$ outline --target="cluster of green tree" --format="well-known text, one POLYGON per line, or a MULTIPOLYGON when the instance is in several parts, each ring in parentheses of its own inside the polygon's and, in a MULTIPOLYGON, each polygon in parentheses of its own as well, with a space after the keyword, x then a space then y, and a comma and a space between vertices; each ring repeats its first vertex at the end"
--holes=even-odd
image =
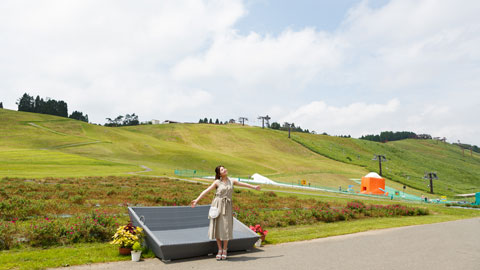
POLYGON ((57 100, 48 98, 44 99, 37 95, 36 99, 25 92, 24 94, 16 103, 18 106, 18 111, 22 111, 29 112, 47 114, 54 115, 63 117, 67 117, 78 120, 88 122, 88 115, 78 111, 74 111, 69 117, 68 114, 68 106, 66 102, 61 100, 57 100))
POLYGON ((223 121, 219 121, 218 117, 213 123, 212 118, 209 119, 205 118, 204 119, 200 119, 198 123, 213 124, 227 124, 228 122, 229 121, 221 122, 223 121))
MULTIPOLYGON (((379 142, 384 142, 401 140, 411 138, 415 139, 420 138, 413 132, 404 131, 400 132, 385 131, 380 133, 380 135, 369 135, 361 136, 360 139, 379 142)), ((430 136, 431 140, 431 136, 427 134, 420 134, 422 135, 426 137, 428 137, 426 135, 430 136)))
POLYGON ((339 135, 335 137, 347 138, 351 138, 351 136, 349 135, 339 135))
POLYGON ((269 128, 273 129, 280 130, 288 131, 290 127, 291 132, 296 132, 309 133, 311 132, 307 129, 302 129, 300 126, 296 127, 294 123, 291 123, 289 126, 289 123, 285 123, 282 125, 281 125, 277 122, 272 122, 274 123, 270 124, 269 128))
POLYGON ((18 107, 18 111, 21 111, 38 113, 54 115, 64 117, 68 117, 68 112, 67 103, 61 100, 57 101, 57 100, 47 98, 46 100, 38 96, 35 98, 25 93, 17 102, 18 107))
POLYGON ((470 149, 475 152, 480 153, 480 148, 478 146, 474 145, 467 144, 463 143, 453 143, 454 145, 458 145, 460 147, 464 149, 470 150, 470 149))
POLYGON ((77 120, 83 121, 88 123, 89 122, 88 118, 88 114, 83 115, 83 113, 78 111, 74 111, 69 117, 69 118, 77 120))
POLYGON ((127 114, 124 116, 120 115, 113 119, 109 118, 107 118, 105 119, 109 122, 103 125, 109 127, 130 126, 139 125, 140 123, 138 119, 138 114, 137 116, 134 112, 133 114, 127 114))

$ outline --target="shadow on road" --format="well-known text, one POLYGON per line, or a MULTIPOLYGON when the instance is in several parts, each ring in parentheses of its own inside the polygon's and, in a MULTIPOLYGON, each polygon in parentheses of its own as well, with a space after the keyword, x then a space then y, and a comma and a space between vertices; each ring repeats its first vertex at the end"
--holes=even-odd
POLYGON ((258 257, 251 257, 247 256, 235 257, 229 257, 227 261, 230 262, 242 262, 251 261, 255 260, 262 259, 274 258, 283 257, 283 255, 279 255, 277 256, 258 257))
MULTIPOLYGON (((253 249, 247 252, 243 251, 239 251, 231 252, 228 253, 228 260, 226 261, 249 261, 264 258, 270 258, 279 257, 281 256, 265 257, 258 257, 244 256, 244 255, 257 253, 262 252, 263 254, 264 250, 256 248, 253 248, 253 249)), ((162 261, 163 263, 171 265, 178 263, 188 262, 193 261, 214 260, 215 260, 215 255, 217 254, 211 254, 213 255, 196 257, 191 258, 183 259, 168 261, 162 261)))

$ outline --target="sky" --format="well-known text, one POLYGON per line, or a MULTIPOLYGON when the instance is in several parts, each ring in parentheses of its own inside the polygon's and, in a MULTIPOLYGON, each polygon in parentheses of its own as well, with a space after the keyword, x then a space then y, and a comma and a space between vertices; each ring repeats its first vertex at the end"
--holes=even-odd
POLYGON ((321 133, 358 137, 383 131, 411 131, 445 138, 449 141, 480 145, 480 107, 480 0, 382 0, 360 1, 349 0, 327 1, 248 0, 212 1, 126 1, 52 0, 39 1, 5 0, 0 2, 0 100, 6 109, 17 109, 15 102, 25 93, 67 101, 70 113, 76 110, 88 114, 90 122, 104 124, 105 118, 134 113, 143 121, 155 119, 195 122, 206 117, 222 121, 247 117, 250 125, 262 124, 256 117, 268 115, 278 123, 288 122, 321 133))

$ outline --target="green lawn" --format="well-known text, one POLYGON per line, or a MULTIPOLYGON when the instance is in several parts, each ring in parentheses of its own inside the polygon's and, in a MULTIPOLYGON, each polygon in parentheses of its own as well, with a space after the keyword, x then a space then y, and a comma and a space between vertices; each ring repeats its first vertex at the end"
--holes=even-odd
POLYGON ((359 185, 350 178, 358 179, 370 171, 378 171, 378 164, 371 160, 374 153, 384 154, 388 158, 383 170, 389 186, 401 191, 404 184, 408 186, 407 192, 420 196, 428 190, 426 181, 421 179, 425 171, 436 171, 440 179, 434 182, 436 194, 448 195, 477 192, 480 185, 480 156, 476 153, 463 157, 458 147, 429 140, 405 140, 386 143, 379 143, 349 138, 297 133, 289 140, 283 131, 236 125, 183 124, 156 125, 110 128, 54 116, 0 109, 0 177, 77 177, 91 175, 117 175, 143 170, 139 165, 144 165, 152 169, 147 175, 174 176, 173 169, 192 169, 211 173, 219 163, 228 167, 231 175, 247 177, 257 172, 279 182, 294 183, 305 180, 313 185, 335 188, 353 185, 357 190, 359 185))

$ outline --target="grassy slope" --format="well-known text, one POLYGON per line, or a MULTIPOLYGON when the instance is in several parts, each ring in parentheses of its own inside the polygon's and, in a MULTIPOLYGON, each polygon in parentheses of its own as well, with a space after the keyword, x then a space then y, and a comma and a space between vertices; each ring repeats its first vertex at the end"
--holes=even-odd
POLYGON ((370 171, 378 171, 378 162, 372 160, 373 154, 382 154, 386 156, 388 161, 382 164, 383 175, 400 183, 425 191, 429 190, 428 181, 422 179, 425 171, 436 171, 440 179, 434 181, 434 189, 436 193, 452 195, 453 194, 478 192, 480 188, 480 155, 476 153, 463 156, 461 150, 456 146, 430 140, 415 140, 411 139, 384 143, 380 143, 362 140, 342 138, 321 135, 301 134, 295 134, 294 140, 315 152, 330 158, 350 164, 358 165, 366 168, 370 171))
POLYGON ((351 184, 350 178, 365 174, 367 170, 354 165, 346 165, 316 154, 292 141, 285 138, 282 132, 254 127, 179 124, 110 128, 92 125, 78 121, 46 115, 4 110, 0 110, 0 154, 0 176, 34 177, 100 175, 138 171, 143 170, 137 165, 145 165, 154 170, 148 174, 157 175, 173 175, 173 169, 194 169, 202 171, 210 171, 220 163, 229 167, 231 175, 248 176, 256 172, 272 176, 279 175, 288 178, 281 180, 299 182, 298 174, 305 173, 317 176, 311 181, 317 184, 332 183, 346 185, 351 184))
MULTIPOLYGON (((400 189, 403 183, 420 190, 428 190, 425 181, 421 180, 424 171, 437 171, 440 178, 434 185, 436 192, 444 194, 464 193, 477 191, 480 184, 480 155, 463 157, 459 149, 449 144, 436 144, 432 141, 406 140, 384 144, 361 140, 309 134, 294 133, 293 140, 287 140, 285 132, 255 127, 244 127, 235 125, 181 124, 139 126, 116 128, 107 128, 65 118, 0 109, 0 176, 35 177, 64 176, 109 175, 143 170, 138 165, 145 165, 152 169, 147 175, 173 175, 173 169, 193 169, 210 172, 218 163, 229 167, 231 175, 248 176, 256 172, 269 176, 274 180, 291 183, 304 179, 314 184, 333 187, 355 184, 348 178, 359 178, 369 171, 378 171, 378 164, 371 160, 374 153, 385 154, 389 160, 384 166, 384 176, 397 182, 387 181, 387 185, 400 189)), ((410 193, 419 194, 423 192, 409 189, 410 193)))

